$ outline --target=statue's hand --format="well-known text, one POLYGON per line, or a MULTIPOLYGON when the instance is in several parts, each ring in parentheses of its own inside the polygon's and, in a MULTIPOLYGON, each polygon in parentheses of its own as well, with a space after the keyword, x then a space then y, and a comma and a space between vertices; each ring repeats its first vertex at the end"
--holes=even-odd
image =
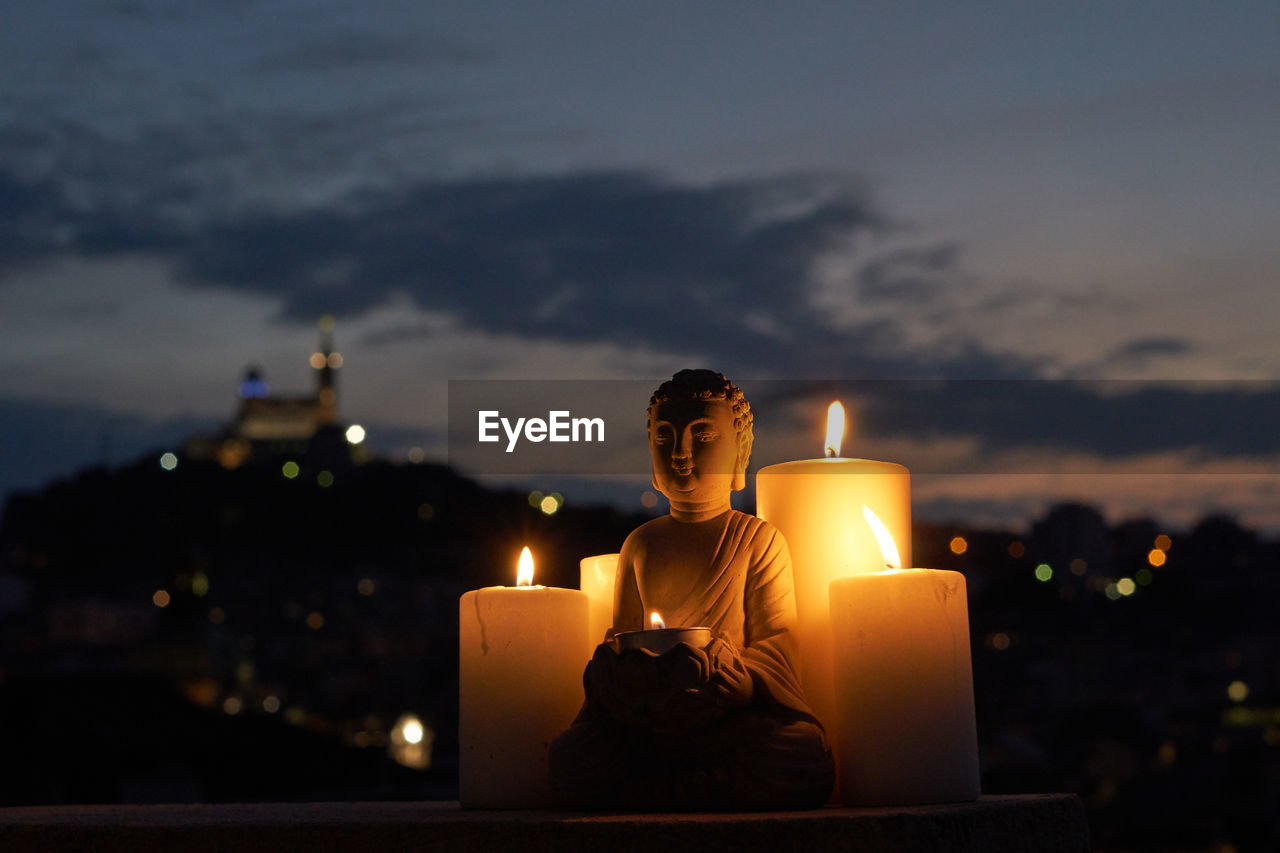
POLYGON ((707 685, 704 689, 718 704, 727 709, 737 709, 750 703, 754 692, 754 682, 737 649, 717 636, 702 651, 708 657, 710 678, 707 685))
POLYGON ((608 644, 600 644, 584 674, 584 687, 588 700, 622 723, 654 731, 671 733, 691 730, 715 722, 726 712, 749 704, 753 693, 753 682, 737 651, 731 644, 716 638, 703 649, 681 644, 662 655, 640 650, 632 650, 619 654, 608 644))

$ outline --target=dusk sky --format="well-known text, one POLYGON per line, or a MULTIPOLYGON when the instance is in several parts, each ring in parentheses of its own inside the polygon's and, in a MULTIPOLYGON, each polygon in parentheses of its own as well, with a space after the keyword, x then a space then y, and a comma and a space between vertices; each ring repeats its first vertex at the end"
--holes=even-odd
POLYGON ((414 445, 442 459, 448 379, 660 379, 685 366, 712 366, 739 381, 932 378, 958 381, 889 431, 855 436, 846 454, 899 461, 924 474, 914 482, 920 512, 979 520, 1028 519, 1054 499, 1090 499, 1115 518, 1144 513, 1184 524, 1211 510, 1280 530, 1280 348, 1275 345, 1280 276, 1280 6, 1270 2, 1053 4, 609 3, 184 2, 51 0, 0 9, 0 493, 37 486, 89 463, 126 461, 228 420, 245 366, 260 365, 276 392, 306 392, 318 317, 335 316, 344 420, 365 424, 373 449, 399 459, 414 445), (1033 417, 997 436, 955 404, 963 380, 1113 380, 1072 410, 1099 412, 1072 432, 1033 417), (1116 443, 1111 415, 1129 426, 1166 419, 1203 428, 1116 443), (954 463, 985 453, 981 473, 954 463))

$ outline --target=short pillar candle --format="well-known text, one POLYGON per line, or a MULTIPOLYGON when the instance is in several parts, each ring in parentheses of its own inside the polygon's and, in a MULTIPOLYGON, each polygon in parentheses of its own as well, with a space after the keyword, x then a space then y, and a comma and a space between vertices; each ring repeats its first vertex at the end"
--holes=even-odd
POLYGON ((981 794, 965 579, 956 571, 892 568, 838 579, 830 584, 830 595, 839 772, 843 802, 850 805, 907 805, 974 800, 981 794))
POLYGON ((582 703, 582 672, 592 646, 589 634, 587 594, 579 590, 534 586, 527 583, 513 587, 487 587, 465 593, 460 599, 459 670, 459 800, 467 808, 545 808, 553 805, 547 766, 548 744, 569 727, 582 703))

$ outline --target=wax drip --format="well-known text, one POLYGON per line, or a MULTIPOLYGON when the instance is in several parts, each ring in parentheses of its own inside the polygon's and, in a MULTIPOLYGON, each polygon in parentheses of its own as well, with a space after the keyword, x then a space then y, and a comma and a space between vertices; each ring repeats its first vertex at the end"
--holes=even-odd
POLYGON ((483 618, 481 615, 480 602, 480 598, 484 591, 479 589, 474 597, 474 601, 477 623, 479 624, 481 636, 481 647, 482 655, 487 656, 489 648, 487 641, 487 629, 483 618))

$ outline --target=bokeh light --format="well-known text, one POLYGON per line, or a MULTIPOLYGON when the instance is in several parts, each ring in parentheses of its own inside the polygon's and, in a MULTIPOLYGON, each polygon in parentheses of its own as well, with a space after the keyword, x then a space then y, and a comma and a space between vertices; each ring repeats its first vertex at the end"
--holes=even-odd
POLYGON ((166 452, 161 455, 159 461, 160 467, 167 471, 172 471, 177 467, 179 459, 173 452, 166 452))

